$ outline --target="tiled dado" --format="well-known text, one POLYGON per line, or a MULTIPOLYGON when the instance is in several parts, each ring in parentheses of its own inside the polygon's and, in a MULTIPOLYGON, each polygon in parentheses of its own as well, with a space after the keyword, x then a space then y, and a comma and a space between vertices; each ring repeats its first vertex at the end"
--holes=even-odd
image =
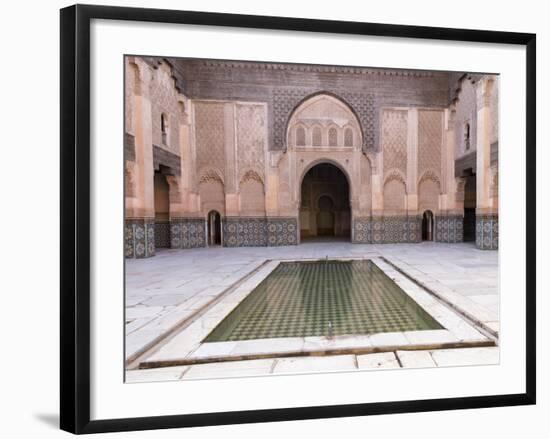
POLYGON ((154 256, 155 252, 155 222, 154 218, 138 218, 134 219, 129 219, 125 220, 125 257, 130 258, 145 258, 154 256))
POLYGON ((482 214, 480 215, 476 215, 476 247, 483 250, 498 250, 498 215, 492 215, 482 214))
POLYGON ((415 243, 421 241, 421 218, 417 216, 387 216, 383 217, 361 217, 353 219, 353 243, 371 243, 375 244, 394 243, 415 243))
POLYGON ((439 215, 435 217, 435 234, 434 238, 436 242, 453 243, 463 242, 463 226, 464 218, 460 215, 439 215))
POLYGON ((273 246, 296 245, 298 241, 297 232, 298 231, 296 218, 275 218, 257 217, 253 218, 247 217, 227 217, 222 219, 223 227, 223 245, 227 247, 268 246, 273 246))
POLYGON ((162 221, 155 221, 155 248, 170 248, 171 243, 170 242, 170 223, 167 219, 162 221))
POLYGON ((355 243, 372 243, 372 233, 373 219, 370 217, 361 217, 353 219, 353 226, 352 241, 355 243))
POLYGON ((267 246, 276 246, 297 245, 298 241, 298 223, 296 218, 278 218, 272 217, 267 219, 267 246))
POLYGON ((201 218, 171 218, 170 223, 170 248, 183 249, 205 247, 206 243, 205 219, 201 218))
POLYGON ((266 218, 253 218, 231 217, 227 217, 222 220, 223 226, 223 245, 227 247, 267 246, 267 223, 266 218))

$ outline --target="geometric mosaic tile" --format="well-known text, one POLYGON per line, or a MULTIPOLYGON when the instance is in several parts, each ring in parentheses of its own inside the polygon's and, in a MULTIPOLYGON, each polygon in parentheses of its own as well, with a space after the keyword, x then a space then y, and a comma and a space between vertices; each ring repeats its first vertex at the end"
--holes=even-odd
POLYGON ((297 234, 298 230, 296 218, 266 217, 226 217, 222 219, 223 229, 223 245, 227 247, 268 246, 297 245, 297 234))
POLYGON ((352 242, 357 243, 371 243, 375 244, 396 243, 413 243, 420 242, 421 238, 421 220, 419 216, 396 216, 372 217, 357 217, 353 219, 353 235, 352 242))
POLYGON ((170 248, 183 249, 206 247, 206 237, 205 228, 206 220, 202 218, 170 218, 170 248))
POLYGON ((155 252, 155 222, 154 218, 134 218, 125 220, 125 257, 130 258, 145 258, 154 256, 155 252))
POLYGON ((476 248, 484 250, 498 250, 498 215, 494 214, 491 215, 485 214, 476 215, 476 248))

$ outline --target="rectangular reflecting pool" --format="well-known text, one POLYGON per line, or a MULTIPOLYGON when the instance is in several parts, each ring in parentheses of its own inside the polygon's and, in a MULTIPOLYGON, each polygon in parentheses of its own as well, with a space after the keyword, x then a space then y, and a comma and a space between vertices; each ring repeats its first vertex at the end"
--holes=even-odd
POLYGON ((204 342, 214 342, 289 337, 344 335, 354 335, 436 329, 442 329, 441 325, 428 314, 377 266, 370 260, 339 261, 335 260, 303 262, 281 262, 207 337, 204 342))

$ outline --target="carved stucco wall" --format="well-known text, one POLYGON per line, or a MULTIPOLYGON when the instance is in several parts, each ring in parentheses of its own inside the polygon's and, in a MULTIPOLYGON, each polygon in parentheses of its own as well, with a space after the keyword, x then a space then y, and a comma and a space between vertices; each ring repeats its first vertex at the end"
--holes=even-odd
POLYGON ((319 94, 308 99, 296 108, 288 123, 287 130, 287 144, 291 147, 318 147, 322 146, 329 147, 352 147, 361 145, 361 128, 357 117, 347 105, 339 99, 325 94, 319 94))
POLYGON ((370 215, 372 206, 372 193, 371 184, 372 170, 371 165, 369 160, 366 156, 362 155, 360 157, 360 181, 361 183, 358 200, 359 200, 359 212, 361 216, 370 215))
POLYGON ((265 160, 267 131, 266 110, 265 105, 238 103, 236 107, 237 156, 238 156, 237 164, 239 179, 240 215, 245 216, 260 216, 265 215, 265 160))
POLYGON ((278 163, 279 184, 278 187, 278 208, 279 214, 291 215, 295 210, 295 204, 293 200, 293 192, 291 188, 290 161, 289 153, 282 156, 278 163))
MULTIPOLYGON (((323 95, 324 90, 317 90, 309 88, 285 88, 281 87, 275 89, 273 93, 273 149, 285 149, 288 145, 289 136, 285 140, 285 133, 294 133, 289 128, 295 115, 296 110, 306 101, 314 100, 317 95, 323 95)), ((374 95, 367 93, 357 93, 341 92, 336 95, 345 101, 355 113, 353 120, 359 119, 359 123, 354 123, 355 139, 363 138, 363 147, 374 149, 375 143, 375 116, 374 95)), ((339 113, 350 112, 348 110, 332 108, 332 116, 338 118, 334 111, 339 113)), ((341 143, 344 144, 344 131, 342 127, 341 143)), ((314 110, 321 114, 323 110, 322 106, 314 110)), ((328 145, 328 126, 325 126, 326 137, 328 145)), ((315 143, 310 135, 311 140, 309 144, 315 143)), ((343 117, 350 118, 347 114, 343 117)), ((325 110, 327 104, 325 98, 325 110)), ((311 128, 311 135, 314 129, 311 128)))
POLYGON ((443 138, 443 112, 434 110, 420 110, 418 114, 418 170, 417 174, 420 179, 425 172, 430 171, 436 175, 440 180, 441 176, 441 153, 443 138))
POLYGON ((426 210, 431 210, 434 214, 438 212, 439 206, 439 202, 440 186, 439 182, 432 178, 426 178, 421 180, 418 187, 419 201, 418 205, 419 207, 419 212, 422 213, 426 210))
POLYGON ((213 210, 218 211, 221 215, 225 215, 225 191, 223 183, 219 179, 215 178, 203 177, 199 184, 199 192, 201 203, 201 211, 205 214, 213 210))
POLYGON ((383 193, 384 201, 384 213, 391 215, 405 213, 405 199, 406 191, 404 182, 397 178, 390 178, 384 185, 383 193))
POLYGON ((263 181, 258 174, 253 171, 250 171, 244 175, 240 183, 240 198, 241 202, 240 207, 240 213, 244 216, 261 216, 265 215, 265 190, 263 181))
POLYGON ((236 104, 237 141, 238 160, 237 164, 240 181, 246 173, 253 171, 257 174, 262 184, 265 178, 265 165, 266 143, 267 130, 266 121, 266 111, 264 105, 250 104, 236 104))
POLYGON ((455 117, 455 158, 459 158, 470 153, 476 149, 476 132, 477 122, 476 94, 475 87, 469 78, 465 77, 460 82, 460 89, 457 95, 455 117), (465 127, 467 123, 470 125, 470 147, 466 151, 465 142, 465 127))
POLYGON ((152 117, 153 139, 153 144, 168 150, 176 155, 180 155, 179 140, 179 115, 178 92, 175 85, 175 81, 171 73, 171 69, 168 64, 163 62, 157 68, 152 70, 153 73, 150 88, 151 109, 152 117), (166 145, 163 141, 161 131, 161 114, 165 114, 167 119, 168 125, 167 129, 168 133, 166 145))
POLYGON ((217 102, 196 102, 194 106, 194 119, 196 160, 195 161, 197 176, 199 180, 205 175, 212 170, 217 174, 223 183, 225 176, 226 159, 225 159, 224 104, 217 102))
POLYGON ((206 214, 211 210, 217 210, 222 216, 225 212, 225 175, 226 161, 225 157, 224 104, 217 102, 196 102, 194 106, 195 138, 195 169, 202 213, 206 214))
POLYGON ((491 125, 490 130, 490 140, 491 144, 498 142, 499 118, 499 98, 498 100, 499 92, 499 78, 495 76, 492 86, 490 100, 491 125))
POLYGON ((177 76, 182 78, 182 85, 186 94, 195 99, 213 99, 264 102, 268 105, 268 150, 273 151, 286 149, 286 130, 289 119, 293 111, 305 98, 318 93, 329 93, 340 97, 352 107, 359 120, 363 134, 363 148, 370 151, 379 149, 378 139, 379 129, 379 112, 381 108, 389 106, 424 106, 445 107, 449 101, 449 75, 444 72, 431 72, 335 66, 326 66, 189 59, 172 59, 171 63, 175 66, 177 76))
POLYGON ((125 97, 125 133, 132 135, 135 135, 134 124, 134 92, 136 85, 136 81, 138 73, 137 68, 134 63, 130 62, 130 57, 125 57, 125 79, 124 83, 125 97))
POLYGON ((407 131, 408 115, 407 111, 399 110, 384 109, 382 113, 381 130, 381 145, 383 152, 383 163, 385 180, 388 175, 396 171, 400 172, 405 179, 407 172, 407 131))
POLYGON ((418 195, 419 211, 430 209, 435 213, 439 206, 439 201, 442 161, 441 152, 443 141, 443 112, 438 110, 420 110, 418 114, 418 168, 417 172, 418 178, 418 195))

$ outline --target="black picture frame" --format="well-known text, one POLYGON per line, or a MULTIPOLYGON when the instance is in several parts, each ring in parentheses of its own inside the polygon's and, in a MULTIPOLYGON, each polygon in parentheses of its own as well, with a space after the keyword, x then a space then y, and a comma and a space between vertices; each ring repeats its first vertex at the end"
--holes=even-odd
POLYGON ((76 434, 167 428, 357 416, 380 414, 478 408, 535 404, 536 398, 536 169, 536 34, 352 22, 309 19, 118 7, 75 5, 61 10, 60 29, 60 67, 61 109, 60 113, 61 149, 60 161, 61 173, 61 227, 60 350, 60 428, 76 434), (293 408, 116 419, 90 420, 90 413, 90 134, 90 22, 94 19, 135 21, 329 33, 508 44, 526 46, 526 145, 527 149, 526 240, 526 356, 525 393, 501 395, 293 408))

